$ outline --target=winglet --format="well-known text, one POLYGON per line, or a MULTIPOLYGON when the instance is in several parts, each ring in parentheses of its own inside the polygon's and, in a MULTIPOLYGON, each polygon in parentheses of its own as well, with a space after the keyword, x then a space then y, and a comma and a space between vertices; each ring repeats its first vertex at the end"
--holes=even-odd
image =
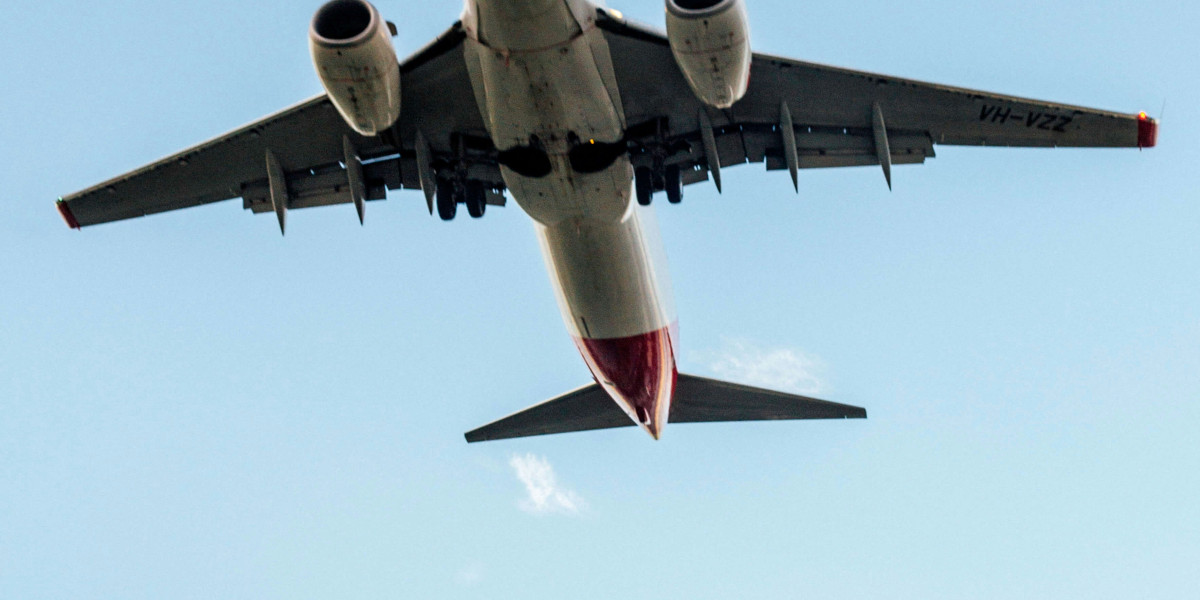
POLYGON ((1158 121, 1149 117, 1146 112, 1141 112, 1138 116, 1138 148, 1148 148, 1155 147, 1157 141, 1158 127, 1158 121))
POLYGON ((56 201, 56 207, 60 215, 71 229, 79 230, 81 227, 71 211, 69 205, 61 198, 56 201))

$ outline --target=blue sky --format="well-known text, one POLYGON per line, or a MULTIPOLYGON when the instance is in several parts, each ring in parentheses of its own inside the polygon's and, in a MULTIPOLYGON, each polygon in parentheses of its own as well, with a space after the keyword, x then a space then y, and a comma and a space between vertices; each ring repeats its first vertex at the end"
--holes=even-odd
MULTIPOLYGON (((682 206, 658 206, 679 309, 684 371, 785 385, 869 408, 867 421, 674 426, 657 443, 635 429, 467 446, 461 432, 589 381, 587 371, 562 327, 529 221, 515 206, 447 224, 427 216, 420 194, 400 192, 368 206, 364 228, 348 206, 294 212, 284 239, 271 215, 252 216, 232 202, 75 232, 62 225, 52 199, 174 152, 319 92, 304 38, 315 4, 214 2, 23 3, 0 22, 5 92, 0 98, 0 392, 0 596, 7 598, 463 598, 860 597, 931 598, 1184 597, 1195 592, 1200 549, 1200 307, 1200 210, 1195 27, 1200 9, 1186 2, 835 3, 749 2, 756 50, 872 71, 1123 111, 1167 112, 1155 150, 1023 150, 939 147, 936 160, 896 170, 891 194, 877 168, 802 172, 798 197, 785 173, 748 166, 725 172, 724 196, 705 185, 689 187, 682 206)), ((400 27, 399 54, 412 52, 454 21, 461 7, 453 0, 378 4, 400 27)), ((660 4, 611 0, 630 17, 661 27, 660 4)))

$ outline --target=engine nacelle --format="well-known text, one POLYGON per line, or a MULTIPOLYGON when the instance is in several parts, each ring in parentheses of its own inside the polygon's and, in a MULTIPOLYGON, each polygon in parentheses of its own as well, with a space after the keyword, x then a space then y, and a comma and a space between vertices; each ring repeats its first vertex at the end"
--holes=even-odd
POLYGON ((372 136, 392 126, 400 116, 401 100, 399 64, 392 44, 390 29, 375 7, 364 0, 332 0, 321 7, 315 14, 309 32, 310 50, 317 73, 333 104, 352 128, 363 135, 372 136))
POLYGON ((728 108, 743 97, 748 87, 751 58, 748 21, 744 0, 666 0, 666 23, 669 43, 676 62, 696 95, 705 103, 716 108, 728 108))

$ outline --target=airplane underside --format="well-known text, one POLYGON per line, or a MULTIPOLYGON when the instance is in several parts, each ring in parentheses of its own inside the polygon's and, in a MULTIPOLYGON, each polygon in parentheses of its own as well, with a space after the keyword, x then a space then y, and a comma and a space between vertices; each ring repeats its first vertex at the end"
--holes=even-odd
POLYGON ((787 172, 796 191, 802 169, 879 166, 890 188, 893 165, 919 165, 934 156, 934 145, 1143 148, 1155 146, 1159 124, 1144 113, 1122 113, 923 82, 751 52, 746 0, 665 0, 666 32, 635 24, 589 0, 466 0, 462 18, 429 44, 401 62, 391 42, 398 29, 365 0, 330 0, 316 11, 309 32, 309 50, 325 93, 136 170, 59 199, 55 206, 69 227, 79 228, 241 197, 245 210, 274 214, 283 234, 289 210, 352 203, 362 223, 367 202, 386 199, 389 190, 421 190, 430 213, 452 220, 460 203, 477 219, 491 203, 503 205, 506 190, 533 222, 562 317, 595 382, 466 433, 468 442, 637 425, 657 440, 667 423, 866 417, 861 408, 678 373, 679 331, 665 255, 650 200, 659 192, 678 205, 684 186, 710 180, 720 190, 722 168, 755 163, 787 172))
POLYGON ((625 128, 624 115, 607 90, 615 78, 606 56, 607 46, 594 20, 581 23, 563 0, 533 2, 477 1, 477 25, 466 53, 476 97, 494 143, 501 152, 527 151, 545 155, 550 172, 530 172, 527 164, 502 164, 502 175, 516 202, 534 221, 549 274, 567 327, 596 382, 636 424, 658 439, 667 421, 676 375, 677 325, 665 259, 651 207, 637 207, 633 201, 633 167, 624 153, 582 162, 579 154, 621 139, 625 128))

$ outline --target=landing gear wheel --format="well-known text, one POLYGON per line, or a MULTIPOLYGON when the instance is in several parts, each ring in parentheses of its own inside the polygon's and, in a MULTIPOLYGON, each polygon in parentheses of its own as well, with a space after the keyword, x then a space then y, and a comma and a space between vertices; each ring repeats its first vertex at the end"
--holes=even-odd
POLYGON ((438 182, 436 186, 436 202, 438 215, 444 221, 449 221, 455 218, 458 200, 454 184, 452 182, 443 180, 438 182))
POLYGON ((681 202, 683 193, 681 179, 680 169, 678 165, 670 165, 664 168, 664 185, 668 201, 672 204, 677 204, 681 202))
POLYGON ((482 182, 473 180, 467 182, 465 188, 465 203, 467 207, 468 213, 472 218, 479 218, 484 215, 486 208, 486 193, 482 182))
POLYGON ((651 204, 653 192, 653 181, 651 168, 646 167, 639 167, 635 169, 635 191, 638 204, 642 206, 648 206, 651 204))

